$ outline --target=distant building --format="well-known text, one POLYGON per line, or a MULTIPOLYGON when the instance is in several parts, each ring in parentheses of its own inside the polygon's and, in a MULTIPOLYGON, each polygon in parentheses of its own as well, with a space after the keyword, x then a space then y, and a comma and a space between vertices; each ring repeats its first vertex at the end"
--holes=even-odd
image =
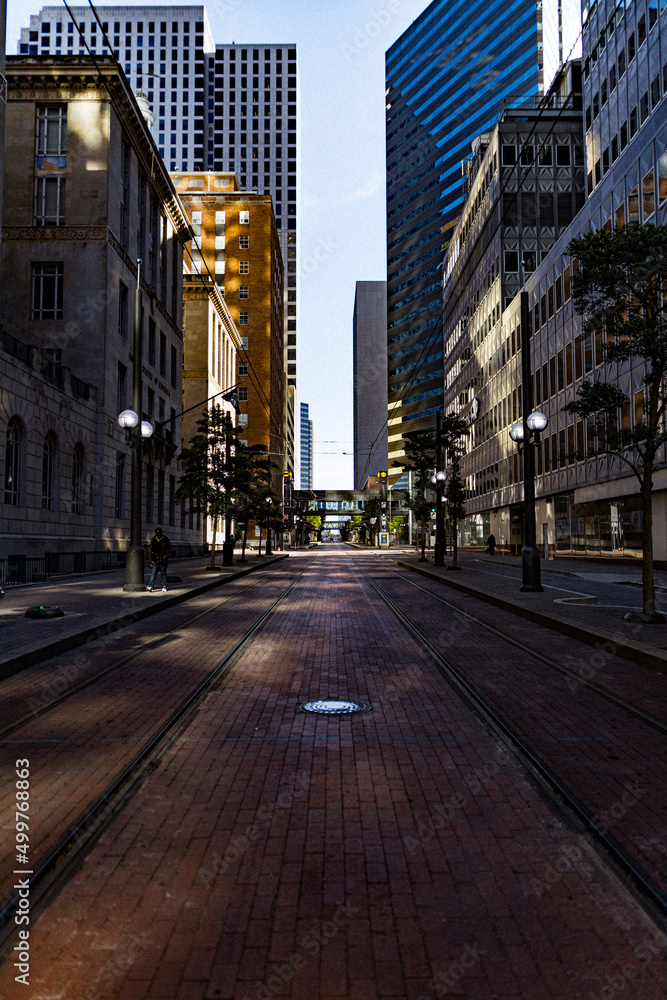
POLYGON ((283 330, 283 264, 271 197, 239 190, 235 173, 193 172, 172 175, 196 237, 185 256, 185 270, 213 278, 224 296, 226 306, 240 337, 236 378, 246 380, 238 389, 239 406, 238 425, 244 429, 242 436, 250 445, 263 444, 276 466, 276 484, 288 466, 286 447, 286 406, 287 392, 283 330))
POLYGON ((181 528, 174 501, 180 470, 175 458, 181 447, 180 420, 170 420, 181 412, 182 332, 182 240, 189 227, 134 96, 112 59, 61 55, 8 57, 7 129, 13 140, 4 164, 4 225, 1 249, 0 316, 2 343, 3 394, 0 400, 0 553, 12 555, 107 549, 124 552, 129 536, 131 447, 116 420, 120 411, 132 405, 133 299, 137 281, 137 258, 143 259, 140 281, 143 304, 143 418, 152 422, 156 431, 144 449, 143 513, 146 539, 159 521, 175 542, 199 540, 195 525, 181 528))
POLYGON ((313 488, 313 424, 309 417, 309 404, 301 402, 300 407, 300 488, 303 490, 309 490, 313 488))
POLYGON ((549 24, 549 73, 568 57, 567 43, 572 33, 576 39, 581 27, 578 0, 515 0, 510 4, 503 0, 472 4, 465 0, 434 0, 386 52, 386 128, 389 426, 389 468, 403 456, 402 434, 434 426, 435 412, 444 406, 444 368, 442 346, 442 259, 466 198, 460 169, 474 139, 492 129, 506 102, 512 104, 543 94, 548 85, 543 48, 543 26, 549 24))
POLYGON ((353 321, 353 393, 354 439, 354 489, 364 490, 368 477, 388 468, 387 435, 387 283, 383 281, 357 281, 356 286, 353 321))

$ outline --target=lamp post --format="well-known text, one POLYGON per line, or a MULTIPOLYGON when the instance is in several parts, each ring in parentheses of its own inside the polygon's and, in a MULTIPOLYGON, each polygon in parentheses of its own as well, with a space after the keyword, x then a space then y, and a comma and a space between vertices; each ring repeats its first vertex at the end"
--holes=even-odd
POLYGON ((265 550, 266 557, 272 555, 271 536, 270 517, 273 500, 269 497, 266 498, 267 510, 267 536, 265 550))
POLYGON ((538 444, 548 423, 548 416, 538 411, 533 411, 522 422, 514 424, 510 431, 510 436, 523 452, 524 482, 524 546, 522 550, 522 580, 521 591, 541 592, 543 588, 541 584, 540 554, 536 544, 535 495, 535 478, 533 444, 538 444))
POLYGON ((377 517, 371 517, 370 519, 371 531, 371 548, 373 545, 374 527, 377 521, 377 517))
POLYGON ((436 539, 434 549, 434 565, 439 566, 444 566, 444 554, 445 550, 444 537, 443 498, 442 492, 447 478, 446 472, 442 470, 436 470, 431 477, 431 482, 434 487, 436 492, 436 539))
POLYGON ((142 324, 141 259, 137 259, 137 281, 134 299, 133 354, 133 375, 132 410, 123 410, 118 419, 121 426, 125 428, 132 448, 131 492, 130 515, 130 538, 126 558, 126 581, 123 589, 127 592, 141 592, 145 590, 144 577, 144 554, 142 534, 142 439, 149 438, 153 432, 153 426, 147 421, 141 421, 142 405, 142 324))

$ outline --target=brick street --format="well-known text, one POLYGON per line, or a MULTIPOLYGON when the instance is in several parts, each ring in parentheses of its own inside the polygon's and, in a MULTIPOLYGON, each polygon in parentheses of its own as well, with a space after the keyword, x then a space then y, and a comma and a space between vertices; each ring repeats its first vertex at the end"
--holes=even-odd
MULTIPOLYGON (((613 997, 659 1000, 665 996, 663 937, 581 837, 564 825, 517 764, 441 677, 433 664, 365 582, 354 565, 372 566, 373 556, 350 555, 338 546, 322 552, 222 684, 208 695, 201 710, 31 932, 31 991, 19 992, 10 963, 0 969, 1 997, 31 996, 31 1000, 298 1000, 430 1000, 449 995, 481 1000, 609 1000, 613 997), (319 698, 368 700, 373 710, 350 717, 310 716, 297 710, 301 703, 319 698)), ((122 699, 120 679, 101 696, 125 712, 143 688, 158 690, 155 679, 195 671, 230 630, 230 610, 222 606, 205 619, 199 635, 184 635, 139 659, 136 687, 122 699)), ((78 749, 66 743, 58 762, 58 792, 76 806, 76 784, 81 782, 78 749)), ((48 801, 52 748, 37 744, 23 750, 36 774, 35 795, 48 801)), ((488 659, 498 685, 497 642, 464 630, 459 641, 478 662, 488 659)), ((56 716, 46 715, 52 738, 72 739, 72 708, 58 731, 56 716)), ((288 560, 301 571, 313 557, 309 553, 288 560)), ((440 631, 456 612, 441 610, 440 631)), ((640 767, 641 746, 628 767, 640 767)))

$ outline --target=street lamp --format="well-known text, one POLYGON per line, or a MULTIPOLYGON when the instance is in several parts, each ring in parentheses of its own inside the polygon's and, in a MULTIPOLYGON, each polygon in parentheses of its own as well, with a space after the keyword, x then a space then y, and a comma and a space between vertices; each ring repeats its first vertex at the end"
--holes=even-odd
POLYGON ((126 432, 126 438, 132 449, 132 479, 130 521, 130 544, 126 558, 126 579, 124 590, 130 592, 141 592, 145 590, 144 579, 144 553, 141 532, 141 511, 142 505, 141 482, 141 442, 150 438, 155 430, 149 421, 140 421, 137 413, 132 409, 125 409, 118 415, 118 423, 126 432))
POLYGON ((541 584, 540 554, 536 544, 535 500, 535 477, 533 444, 539 444, 542 432, 547 428, 548 417, 540 411, 532 411, 522 422, 514 424, 510 430, 510 436, 523 452, 524 480, 524 520, 525 542, 522 552, 522 580, 521 591, 541 592, 543 588, 541 584))
POLYGON ((371 548, 373 545, 373 541, 374 527, 378 520, 375 516, 370 518, 371 530, 371 548))
POLYGON ((267 510, 267 535, 265 551, 266 556, 272 555, 271 538, 270 516, 271 512, 271 506, 273 502, 272 498, 268 497, 266 498, 267 510))
POLYGON ((431 483, 435 487, 436 495, 436 539, 434 549, 434 565, 439 566, 444 566, 444 538, 443 507, 442 503, 443 497, 442 493, 447 477, 446 472, 441 470, 436 470, 431 477, 431 483))

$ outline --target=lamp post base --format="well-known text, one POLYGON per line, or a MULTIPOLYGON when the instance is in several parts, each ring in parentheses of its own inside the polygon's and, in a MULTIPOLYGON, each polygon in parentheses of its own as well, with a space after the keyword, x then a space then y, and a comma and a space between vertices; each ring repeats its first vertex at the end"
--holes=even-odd
POLYGON ((235 540, 227 540, 223 542, 222 559, 222 566, 233 566, 233 553, 235 544, 235 540))
POLYGON ((540 554, 538 548, 525 546, 522 550, 522 584, 519 591, 528 592, 543 592, 543 587, 541 583, 540 554))
POLYGON ((123 588, 124 592, 142 592, 146 589, 144 581, 144 550, 142 546, 128 548, 126 555, 126 580, 123 588))
POLYGON ((434 546, 434 553, 433 566, 445 566, 444 555, 444 546, 442 543, 436 542, 434 546))

